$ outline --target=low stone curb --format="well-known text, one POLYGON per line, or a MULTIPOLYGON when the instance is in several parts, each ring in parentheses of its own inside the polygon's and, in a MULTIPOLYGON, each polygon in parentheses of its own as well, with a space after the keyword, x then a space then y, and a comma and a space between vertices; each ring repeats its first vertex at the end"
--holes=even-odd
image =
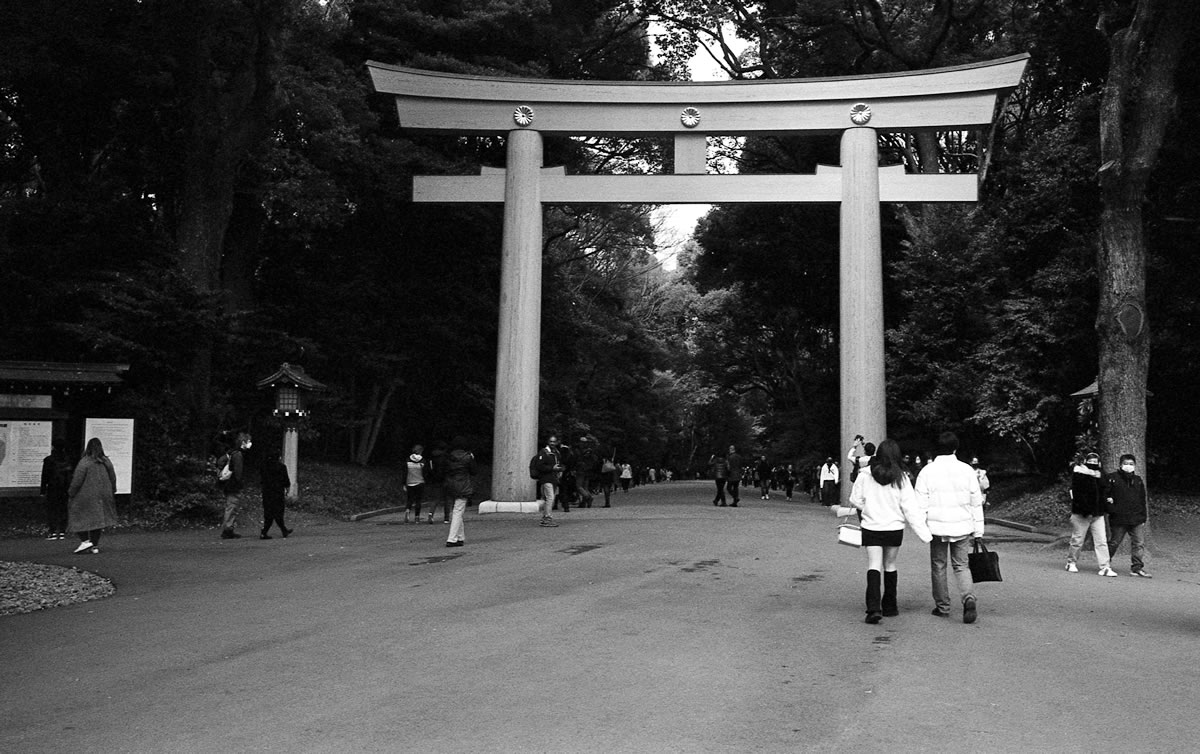
POLYGON ((405 506, 394 506, 381 509, 349 515, 348 521, 353 522, 393 513, 401 513, 406 510, 405 506))

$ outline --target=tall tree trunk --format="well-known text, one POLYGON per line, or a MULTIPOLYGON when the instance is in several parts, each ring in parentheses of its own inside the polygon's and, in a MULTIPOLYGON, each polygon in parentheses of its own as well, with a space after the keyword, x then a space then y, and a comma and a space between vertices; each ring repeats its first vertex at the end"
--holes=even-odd
POLYGON ((367 465, 376 445, 389 406, 399 385, 399 380, 393 380, 385 386, 379 382, 375 382, 372 387, 371 395, 360 432, 360 437, 353 461, 362 467, 367 465))
POLYGON ((1146 256, 1142 208, 1147 184, 1176 104, 1174 80, 1185 42, 1193 31, 1196 12, 1189 4, 1170 0, 1106 0, 1097 29, 1110 36, 1110 64, 1102 99, 1100 118, 1101 164, 1099 178, 1103 204, 1098 255, 1099 301, 1096 324, 1099 350, 1099 409, 1100 453, 1107 468, 1116 467, 1120 454, 1136 454, 1141 470, 1146 466, 1146 396, 1151 338, 1145 298, 1146 256))
MULTIPOLYGON (((189 44, 182 50, 179 80, 188 120, 183 148, 181 184, 177 196, 175 237, 180 266, 200 291, 215 293, 220 290, 222 254, 232 212, 236 173, 248 153, 267 134, 275 104, 275 74, 283 25, 293 0, 199 0, 175 7, 182 16, 169 15, 165 23, 187 24, 189 44)), ((211 385, 215 344, 211 335, 206 335, 196 349, 187 392, 189 406, 201 437, 211 435, 211 385)))

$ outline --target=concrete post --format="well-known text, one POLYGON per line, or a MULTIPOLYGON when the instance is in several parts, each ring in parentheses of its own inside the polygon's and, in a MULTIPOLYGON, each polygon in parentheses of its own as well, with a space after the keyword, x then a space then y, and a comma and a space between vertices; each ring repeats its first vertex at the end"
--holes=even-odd
POLYGON ((492 500, 480 504, 480 512, 537 512, 535 484, 528 475, 528 461, 537 448, 540 376, 540 342, 542 267, 542 211, 539 182, 543 156, 542 136, 536 130, 514 130, 508 134, 501 272, 500 306, 494 426, 492 500))
POLYGON ((859 127, 846 130, 841 139, 842 197, 840 208, 840 411, 842 475, 841 501, 847 501, 851 487, 847 454, 856 434, 862 434, 868 442, 878 443, 886 438, 886 404, 880 202, 877 134, 873 128, 859 127))
POLYGON ((290 482, 290 485, 285 494, 286 501, 295 502, 299 497, 298 470, 298 430, 296 426, 289 424, 284 431, 281 456, 283 462, 287 469, 290 482))

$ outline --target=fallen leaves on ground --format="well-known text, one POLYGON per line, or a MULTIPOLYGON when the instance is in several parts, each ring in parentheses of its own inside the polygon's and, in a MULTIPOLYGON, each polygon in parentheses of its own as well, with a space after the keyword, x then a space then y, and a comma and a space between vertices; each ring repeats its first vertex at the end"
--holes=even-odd
POLYGON ((0 561, 0 615, 7 615, 32 612, 46 608, 62 606, 106 597, 114 593, 115 589, 110 581, 96 574, 74 568, 33 563, 0 561))

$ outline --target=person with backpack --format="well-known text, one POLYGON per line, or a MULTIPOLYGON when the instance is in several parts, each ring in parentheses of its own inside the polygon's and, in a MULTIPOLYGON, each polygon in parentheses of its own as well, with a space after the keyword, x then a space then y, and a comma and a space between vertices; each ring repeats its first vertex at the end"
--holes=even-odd
POLYGON ((222 456, 218 463, 218 484, 224 496, 224 506, 221 539, 241 538, 235 531, 241 506, 240 494, 244 486, 244 452, 252 447, 252 438, 248 433, 242 432, 237 435, 235 447, 222 456))
POLYGON ((47 540, 65 539, 68 520, 68 491, 72 475, 72 468, 65 452, 65 442, 60 438, 55 438, 52 442, 52 449, 50 455, 44 457, 40 485, 40 493, 44 497, 48 528, 47 540))
POLYGON ((406 480, 405 486, 406 504, 404 514, 404 523, 409 523, 409 510, 414 512, 413 523, 420 523, 421 517, 421 511, 427 479, 431 472, 429 460, 424 456, 424 447, 419 444, 413 446, 412 451, 405 462, 406 480))
POLYGON ((559 440, 557 435, 552 434, 547 437, 547 442, 530 461, 530 476, 537 481, 541 498, 538 509, 542 514, 540 527, 558 527, 551 515, 558 492, 563 466, 558 452, 559 440))

